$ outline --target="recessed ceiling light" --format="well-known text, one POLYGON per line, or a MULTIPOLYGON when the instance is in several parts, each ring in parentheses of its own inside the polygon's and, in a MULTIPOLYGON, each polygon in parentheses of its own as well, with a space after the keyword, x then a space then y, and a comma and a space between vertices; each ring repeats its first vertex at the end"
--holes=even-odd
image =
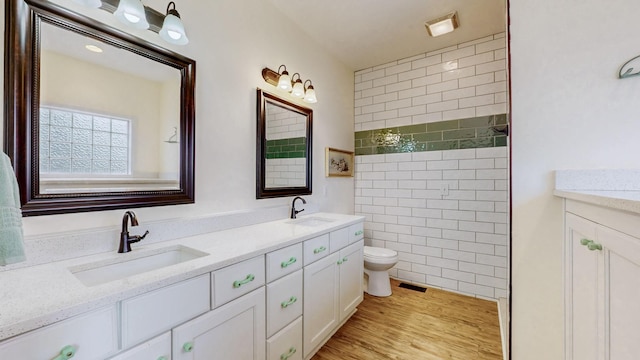
POLYGON ((433 20, 427 21, 425 24, 427 30, 430 36, 434 37, 442 35, 451 32, 459 26, 457 12, 451 13, 433 20))
POLYGON ((86 45, 85 48, 90 51, 97 53, 102 53, 103 51, 100 47, 93 45, 86 45))

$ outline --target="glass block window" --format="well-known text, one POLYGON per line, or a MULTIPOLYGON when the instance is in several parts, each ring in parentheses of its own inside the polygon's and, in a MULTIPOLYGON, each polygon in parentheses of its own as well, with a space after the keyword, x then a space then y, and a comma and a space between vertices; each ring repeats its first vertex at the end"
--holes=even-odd
POLYGON ((127 119, 117 118, 102 115, 80 112, 73 110, 50 107, 41 107, 39 123, 40 133, 39 149, 40 161, 40 172, 44 174, 101 174, 130 175, 130 143, 131 121, 127 119))

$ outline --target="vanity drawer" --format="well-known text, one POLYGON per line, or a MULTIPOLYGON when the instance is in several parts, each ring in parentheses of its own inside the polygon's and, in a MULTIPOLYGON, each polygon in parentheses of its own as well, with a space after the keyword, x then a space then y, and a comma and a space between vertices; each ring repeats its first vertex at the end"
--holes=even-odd
POLYGON ((271 336, 302 314, 303 294, 303 273, 301 269, 296 272, 267 285, 267 337, 271 336))
POLYGON ((333 252, 337 251, 345 247, 349 244, 349 228, 345 228, 337 230, 330 232, 330 251, 333 252))
POLYGON ((111 360, 170 360, 171 358, 171 347, 172 343, 171 338, 171 332, 167 332, 135 347, 110 359, 111 360))
POLYGON ((122 320, 122 348, 127 348, 168 330, 205 312, 210 309, 210 284, 209 273, 192 279, 162 288, 121 302, 122 320))
POLYGON ((300 317, 267 341, 267 360, 302 360, 303 351, 302 350, 302 317, 300 317))
POLYGON ((303 245, 303 249, 304 263, 305 266, 313 262, 326 256, 330 253, 330 247, 329 234, 325 234, 305 241, 303 245))
POLYGON ((28 333, 0 343, 0 359, 40 360, 47 359, 53 359, 60 355, 63 350, 71 353, 75 352, 75 359, 103 359, 118 351, 117 309, 115 305, 72 318, 28 333))
POLYGON ((271 282, 295 271, 302 268, 302 242, 276 251, 271 252, 266 255, 266 272, 267 282, 271 282))
POLYGON ((364 225, 363 221, 358 223, 350 226, 349 229, 349 243, 351 244, 356 242, 359 240, 364 238, 364 225))
POLYGON ((213 302, 212 307, 215 308, 247 293, 265 284, 265 265, 264 256, 260 256, 227 267, 213 272, 211 282, 212 280, 213 302))

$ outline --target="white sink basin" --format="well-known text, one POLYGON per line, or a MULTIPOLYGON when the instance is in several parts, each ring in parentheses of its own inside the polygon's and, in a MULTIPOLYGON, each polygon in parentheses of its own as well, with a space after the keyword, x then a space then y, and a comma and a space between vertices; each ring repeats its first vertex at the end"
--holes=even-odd
POLYGON ((288 223, 294 225, 307 226, 311 227, 316 226, 326 225, 327 224, 336 221, 333 219, 331 219, 319 217, 303 217, 301 218, 292 220, 287 222, 288 223))
POLYGON ((128 254, 123 254, 121 258, 117 258, 79 265, 69 268, 73 275, 81 281, 85 286, 93 286, 103 284, 112 281, 174 265, 208 255, 208 253, 182 246, 171 247, 138 253, 133 252, 128 254))

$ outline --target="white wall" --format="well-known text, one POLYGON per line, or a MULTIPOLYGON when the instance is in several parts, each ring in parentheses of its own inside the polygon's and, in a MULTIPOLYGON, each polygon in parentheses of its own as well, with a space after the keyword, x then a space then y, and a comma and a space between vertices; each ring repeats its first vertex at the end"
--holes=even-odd
POLYGON ((511 0, 510 12, 512 112, 512 272, 512 359, 561 359, 563 350, 562 241, 563 237, 562 202, 553 196, 553 171, 557 169, 624 168, 639 168, 640 143, 638 136, 640 129, 639 112, 640 78, 616 79, 620 66, 629 59, 640 54, 637 38, 640 28, 637 16, 640 11, 640 3, 636 0, 587 1, 581 0, 511 0))
MULTIPOLYGON (((291 198, 255 200, 256 87, 260 87, 270 92, 279 93, 276 88, 264 82, 261 76, 262 67, 275 69, 285 63, 288 69, 312 80, 318 96, 318 103, 309 106, 314 110, 313 145, 313 194, 306 199, 321 210, 353 214, 353 202, 344 200, 353 198, 353 179, 325 179, 323 168, 324 148, 328 146, 353 150, 353 71, 321 49, 270 4, 265 1, 247 1, 221 0, 215 1, 181 2, 177 7, 185 23, 190 41, 186 47, 170 46, 160 41, 157 34, 148 31, 126 30, 179 52, 196 60, 196 203, 191 205, 145 208, 136 211, 141 222, 290 204, 291 198)), ((122 215, 122 210, 104 212, 32 217, 24 219, 25 234, 30 235, 106 226, 118 226, 122 215)), ((55 2, 78 9, 123 28, 105 12, 99 10, 83 9, 71 1, 59 0, 55 2)), ((166 7, 166 1, 152 0, 144 3, 162 12, 166 7)))

